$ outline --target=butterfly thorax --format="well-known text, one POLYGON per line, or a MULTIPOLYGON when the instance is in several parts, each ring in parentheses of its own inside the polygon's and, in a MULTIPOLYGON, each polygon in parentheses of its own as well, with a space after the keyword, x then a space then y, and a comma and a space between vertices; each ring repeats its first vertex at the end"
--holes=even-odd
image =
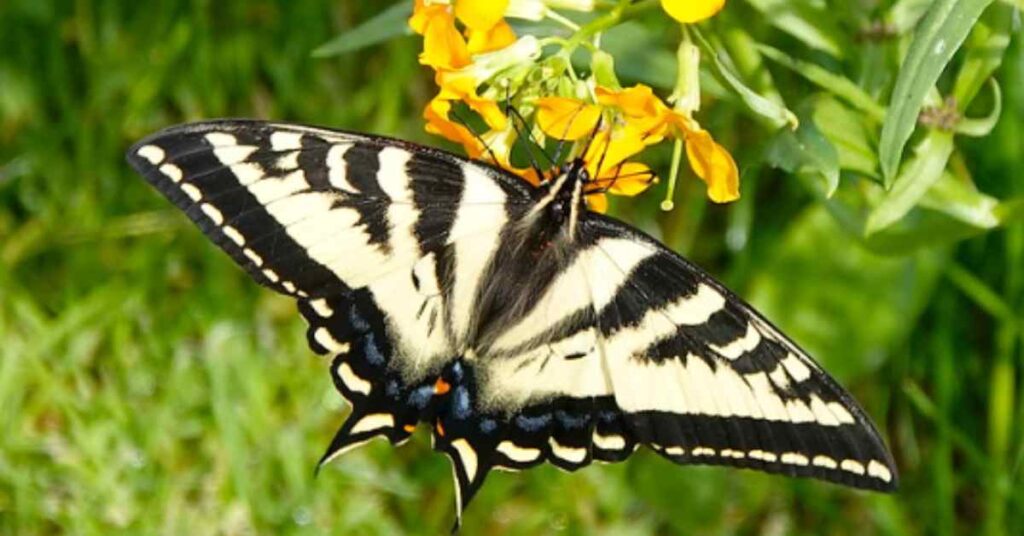
POLYGON ((544 194, 538 203, 535 212, 542 216, 539 221, 532 222, 548 228, 541 231, 558 231, 570 239, 575 238, 575 231, 582 213, 586 210, 586 206, 583 194, 585 184, 589 181, 589 175, 583 160, 578 158, 564 164, 558 169, 559 173, 553 178, 541 184, 541 188, 544 194))

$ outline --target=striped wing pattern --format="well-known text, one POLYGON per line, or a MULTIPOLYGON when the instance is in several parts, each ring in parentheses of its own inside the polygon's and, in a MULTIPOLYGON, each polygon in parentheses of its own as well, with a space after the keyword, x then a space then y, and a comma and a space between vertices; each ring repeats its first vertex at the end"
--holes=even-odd
POLYGON ((420 421, 430 424, 435 447, 453 460, 459 515, 492 468, 524 469, 547 461, 571 471, 595 461, 621 461, 643 444, 674 462, 729 465, 824 479, 859 488, 890 490, 897 486, 894 462, 864 411, 812 359, 750 307, 701 270, 636 229, 598 214, 584 212, 570 241, 558 233, 561 223, 544 210, 548 192, 505 172, 437 150, 386 138, 295 125, 227 119, 170 128, 137 143, 128 153, 129 162, 260 283, 297 298, 313 351, 332 356, 331 377, 353 409, 327 450, 322 463, 378 435, 396 444, 407 439, 420 421))

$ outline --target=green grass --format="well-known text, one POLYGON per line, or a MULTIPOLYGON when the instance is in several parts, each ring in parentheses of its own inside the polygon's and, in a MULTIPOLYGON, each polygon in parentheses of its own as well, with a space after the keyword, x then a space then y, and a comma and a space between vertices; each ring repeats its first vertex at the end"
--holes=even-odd
MULTIPOLYGON (((221 116, 252 116, 317 123, 424 140, 418 110, 433 91, 429 73, 416 64, 417 40, 407 37, 339 58, 312 59, 309 52, 373 13, 376 3, 300 1, 151 3, 9 0, 0 5, 0 253, 0 534, 442 534, 451 526, 454 500, 448 460, 431 452, 424 436, 397 450, 377 441, 334 462, 315 479, 312 468, 346 412, 321 360, 309 351, 293 304, 254 285, 124 164, 122 154, 131 141, 171 123, 221 116)), ((569 476, 548 466, 518 474, 494 473, 465 516, 464 534, 1002 534, 1024 533, 1024 397, 1020 391, 1024 326, 1024 225, 1017 223, 956 243, 882 256, 869 252, 829 217, 829 208, 789 175, 757 167, 744 174, 744 199, 731 207, 704 206, 702 185, 685 178, 673 214, 657 215, 658 193, 616 206, 624 218, 656 231, 753 302, 815 354, 863 403, 889 439, 902 473, 903 487, 891 497, 716 467, 676 467, 642 450, 624 465, 594 466, 569 476)), ((1023 196, 1024 52, 1018 37, 998 74, 1004 91, 1004 116, 990 137, 963 141, 960 162, 984 192, 1005 199, 1023 196)), ((742 162, 754 162, 767 137, 727 105, 711 109, 706 122, 742 162)), ((806 93, 803 83, 778 71, 780 88, 806 93)), ((771 45, 788 52, 798 45, 777 34, 771 45)))

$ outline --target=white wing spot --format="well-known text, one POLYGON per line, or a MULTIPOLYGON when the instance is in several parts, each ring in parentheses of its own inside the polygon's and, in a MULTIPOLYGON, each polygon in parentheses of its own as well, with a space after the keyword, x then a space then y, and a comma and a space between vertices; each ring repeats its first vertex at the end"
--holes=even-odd
POLYGON ((748 452, 748 457, 765 461, 771 463, 775 462, 778 458, 776 454, 773 453, 755 449, 748 452))
POLYGON ((319 327, 314 332, 313 336, 315 341, 330 352, 336 354, 347 352, 350 348, 350 344, 340 342, 333 337, 327 328, 323 327, 319 327))
POLYGON ((215 224, 219 226, 224 223, 224 218, 222 213, 217 208, 212 205, 208 203, 203 203, 200 208, 215 224))
POLYGON ((802 382, 810 378, 811 374, 811 371, 807 365, 801 361, 799 357, 792 353, 789 353, 781 362, 781 363, 792 378, 798 382, 802 382))
POLYGON ((293 151, 277 159, 276 166, 282 169, 289 170, 298 168, 298 161, 299 151, 293 151))
POLYGON ((237 229, 230 225, 222 226, 222 232, 232 241, 239 246, 245 246, 245 240, 243 236, 237 229))
POLYGON ((296 288, 294 284, 290 281, 283 281, 281 284, 286 291, 290 293, 294 293, 296 292, 296 288))
POLYGON ((243 249, 243 254, 251 261, 258 266, 262 266, 263 261, 262 257, 256 253, 256 252, 249 248, 243 249))
POLYGON ((471 482, 475 479, 478 463, 477 454, 471 445, 464 439, 458 439, 451 442, 451 446, 455 449, 459 456, 467 476, 467 480, 471 482))
POLYGON ((146 145, 137 150, 136 154, 150 162, 153 166, 160 164, 165 158, 165 153, 163 149, 154 145, 146 145))
POLYGON ((815 466, 822 467, 830 469, 836 469, 838 466, 837 462, 832 458, 828 456, 822 455, 818 455, 813 458, 812 463, 815 466))
POLYGON ((867 473, 871 476, 878 478, 886 482, 890 482, 892 478, 891 471, 883 464, 875 460, 871 460, 868 464, 867 469, 867 473))
POLYGON ((159 169, 161 173, 162 173, 176 183, 181 181, 183 177, 183 173, 181 169, 177 166, 170 163, 166 163, 161 165, 159 169))
POLYGON ((621 450, 625 448, 626 442, 624 438, 620 435, 615 434, 611 435, 602 435, 595 430, 593 434, 593 443, 599 448, 606 450, 621 450))
POLYGON ((746 457, 746 454, 742 451, 730 449, 725 449, 720 452, 721 456, 725 458, 742 459, 746 457))
POLYGON ((725 297, 711 286, 701 283, 698 287, 697 292, 693 295, 685 297, 667 307, 664 311, 673 322, 680 325, 699 325, 705 323, 715 313, 722 309, 725 303, 725 297))
POLYGON ((839 402, 830 402, 826 404, 834 417, 842 424, 854 424, 855 420, 848 410, 839 402))
POLYGON ((277 283, 279 280, 278 274, 274 271, 268 268, 263 270, 262 273, 267 279, 273 283, 277 283))
POLYGON ((574 463, 582 463, 586 457, 587 451, 583 448, 570 447, 562 445, 556 441, 554 437, 549 437, 549 444, 553 455, 561 459, 574 463))
POLYGON ((665 454, 672 456, 681 456, 685 454, 685 449, 679 446, 672 446, 664 449, 665 454))
POLYGON ((694 456, 716 456, 716 450, 712 448, 704 447, 696 447, 690 452, 694 456))
POLYGON ((497 446, 496 450, 511 460, 518 463, 528 463, 537 460, 541 453, 538 449, 526 447, 521 447, 509 441, 505 440, 497 446))
POLYGON ((318 299, 312 300, 309 303, 312 308, 317 315, 323 318, 328 318, 332 316, 333 312, 332 308, 328 305, 325 299, 318 299))
POLYGON ((728 359, 733 360, 737 359, 745 353, 753 350, 760 343, 761 339, 760 332, 756 329, 752 323, 748 323, 745 335, 724 346, 720 346, 710 345, 711 349, 722 356, 728 359))
POLYGON ((300 149, 301 147, 301 133, 278 131, 271 134, 270 139, 271 146, 274 151, 282 151, 300 149))
POLYGON ((237 138, 233 135, 222 132, 212 132, 206 134, 205 138, 210 145, 214 147, 224 147, 237 145, 237 138))
POLYGON ((809 464, 808 458, 804 455, 799 453, 793 452, 786 452, 781 455, 781 462, 786 464, 797 465, 805 466, 809 464))
POLYGON ((342 362, 337 368, 337 373, 342 382, 350 391, 366 395, 370 394, 372 387, 370 382, 358 376, 352 369, 348 363, 342 362))
POLYGON ((241 185, 247 186, 265 178, 266 174, 262 167, 258 164, 249 162, 231 164, 230 168, 241 185))
POLYGON ((371 414, 364 417, 353 426, 350 432, 352 434, 356 434, 378 430, 385 428, 390 428, 394 426, 394 417, 390 414, 382 413, 371 414))
POLYGON ((863 475, 865 471, 864 465, 857 461, 852 459, 846 459, 841 462, 840 468, 848 472, 855 473, 853 474, 863 475))
POLYGON ((195 202, 201 201, 202 197, 201 191, 198 188, 191 184, 183 184, 180 189, 191 199, 195 202))

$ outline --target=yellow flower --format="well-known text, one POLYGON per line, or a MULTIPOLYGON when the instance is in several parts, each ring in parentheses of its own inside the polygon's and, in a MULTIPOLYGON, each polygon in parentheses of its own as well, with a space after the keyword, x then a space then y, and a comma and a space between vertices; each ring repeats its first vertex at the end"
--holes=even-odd
POLYGON ((563 97, 543 97, 536 100, 537 111, 535 119, 539 127, 549 136, 558 139, 575 141, 593 132, 600 118, 601 110, 598 106, 585 103, 581 100, 563 97))
POLYGON ((604 212, 607 207, 606 192, 617 195, 634 196, 646 190, 657 178, 645 164, 625 160, 641 151, 647 146, 643 132, 628 124, 614 131, 602 128, 590 142, 583 157, 591 181, 586 188, 588 206, 594 211, 604 212))
POLYGON ((670 132, 685 142, 688 159, 695 174, 707 184, 709 197, 713 202, 723 203, 736 200, 739 196, 739 184, 738 169, 731 155, 722 147, 688 115, 669 108, 653 92, 648 86, 639 85, 619 91, 597 87, 596 93, 601 104, 619 108, 629 124, 643 133, 645 143, 650 144, 660 140, 670 132))
POLYGON ((673 18, 682 23, 696 23, 711 17, 720 11, 724 6, 726 0, 661 0, 661 4, 664 10, 673 18))
POLYGON ((435 2, 429 4, 424 0, 415 0, 413 15, 409 18, 409 25, 417 33, 423 35, 424 39, 423 51, 419 57, 420 63, 436 69, 455 69, 463 67, 471 63, 470 55, 466 41, 455 25, 455 18, 449 5, 435 2))
POLYGON ((457 71, 438 71, 435 76, 435 83, 441 88, 439 93, 435 99, 450 100, 456 100, 464 102, 484 120, 491 129, 498 130, 504 130, 508 119, 495 100, 482 97, 477 94, 476 87, 480 84, 471 71, 459 70, 457 71))

